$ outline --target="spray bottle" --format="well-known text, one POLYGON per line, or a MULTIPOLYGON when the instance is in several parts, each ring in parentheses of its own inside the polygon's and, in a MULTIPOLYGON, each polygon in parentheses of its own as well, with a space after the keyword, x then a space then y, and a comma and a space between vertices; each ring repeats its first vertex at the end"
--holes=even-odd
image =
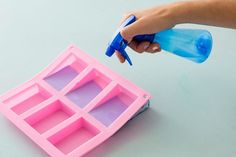
MULTIPOLYGON (((152 43, 159 43, 162 49, 169 52, 182 57, 188 59, 197 63, 201 63, 205 61, 208 57, 211 51, 212 47, 212 37, 209 31, 198 29, 181 29, 174 28, 166 30, 153 34, 136 35, 133 39, 139 42, 146 41, 148 41, 152 43)), ((114 35, 111 41, 109 42, 108 47, 106 51, 106 55, 110 57, 114 54, 115 51, 119 51, 121 54, 130 65, 132 65, 132 62, 125 50, 128 44, 120 34, 120 30, 130 24, 136 21, 136 17, 132 15, 124 22, 122 24, 117 30, 114 35)))

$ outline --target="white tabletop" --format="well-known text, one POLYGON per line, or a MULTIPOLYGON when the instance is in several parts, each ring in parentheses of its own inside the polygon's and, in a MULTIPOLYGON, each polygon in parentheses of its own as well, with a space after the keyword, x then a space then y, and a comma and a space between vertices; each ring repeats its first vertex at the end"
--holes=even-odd
MULTIPOLYGON (((73 43, 83 50, 96 58, 102 63, 114 70, 152 94, 151 109, 136 118, 129 123, 116 134, 104 143, 89 153, 86 157, 118 157, 122 156, 153 157, 223 157, 236 157, 236 151, 236 68, 236 30, 194 25, 180 25, 180 27, 208 29, 213 34, 214 46, 210 58, 204 64, 197 64, 164 52, 156 55, 144 54, 140 55, 128 49, 128 51, 134 64, 131 68, 128 64, 119 64, 116 58, 108 58, 104 54, 107 44, 116 28, 123 13, 132 10, 166 3, 166 0, 151 0, 147 1, 141 0, 91 1, 73 0, 69 1, 47 0, 34 1, 30 0, 0 0, 0 95, 31 78, 46 66, 68 46, 73 43)), ((36 145, 5 118, 0 114, 0 157, 44 157, 49 156, 36 145)))

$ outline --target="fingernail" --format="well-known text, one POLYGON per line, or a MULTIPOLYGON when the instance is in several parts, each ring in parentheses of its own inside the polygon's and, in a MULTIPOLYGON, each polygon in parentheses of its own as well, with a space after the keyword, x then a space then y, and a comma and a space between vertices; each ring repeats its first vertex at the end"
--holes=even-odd
POLYGON ((145 51, 148 47, 148 45, 145 45, 144 48, 145 51))
POLYGON ((154 51, 158 50, 160 48, 157 46, 155 46, 151 49, 154 51))

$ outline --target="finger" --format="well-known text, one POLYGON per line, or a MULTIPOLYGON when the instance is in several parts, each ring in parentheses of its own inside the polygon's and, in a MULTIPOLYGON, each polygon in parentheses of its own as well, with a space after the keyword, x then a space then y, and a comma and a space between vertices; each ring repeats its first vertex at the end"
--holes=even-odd
POLYGON ((160 45, 157 43, 151 43, 147 49, 146 48, 146 52, 150 53, 154 53, 162 51, 161 50, 160 45))
POLYGON ((123 63, 125 62, 125 58, 122 56, 120 52, 116 51, 115 53, 120 62, 123 63))
POLYGON ((140 19, 131 24, 125 27, 120 31, 121 35, 128 43, 131 42, 132 38, 137 35, 144 34, 148 33, 146 31, 147 29, 145 28, 148 28, 146 22, 144 20, 140 19))
POLYGON ((150 44, 150 42, 146 41, 140 43, 140 42, 135 41, 131 41, 129 45, 130 48, 139 53, 141 53, 145 51, 146 51, 146 48, 147 50, 150 44))
POLYGON ((128 45, 132 50, 136 51, 137 49, 137 47, 139 43, 136 41, 132 40, 128 45))
POLYGON ((146 51, 147 48, 148 50, 150 43, 151 42, 145 41, 141 42, 140 42, 136 48, 138 48, 135 50, 139 53, 144 53, 142 52, 146 51))
POLYGON ((124 14, 120 21, 119 25, 120 25, 127 19, 132 15, 134 15, 134 14, 130 12, 131 13, 128 13, 124 14))
POLYGON ((121 19, 120 21, 120 25, 127 19, 131 16, 135 16, 136 17, 136 21, 137 20, 141 17, 139 12, 135 11, 131 12, 129 12, 124 14, 121 19))

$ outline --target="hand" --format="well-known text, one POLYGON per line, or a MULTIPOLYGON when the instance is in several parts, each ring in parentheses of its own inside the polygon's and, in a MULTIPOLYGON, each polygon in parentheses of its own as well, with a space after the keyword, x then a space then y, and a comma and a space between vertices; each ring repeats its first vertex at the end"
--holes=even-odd
MULTIPOLYGON (((127 41, 130 48, 139 53, 147 52, 150 53, 154 53, 162 51, 160 47, 162 46, 157 43, 151 43, 147 41, 142 42, 138 42, 134 40, 133 39, 134 36, 144 34, 151 34, 156 33, 165 29, 171 28, 172 27, 176 24, 173 19, 172 15, 171 10, 172 5, 168 5, 164 6, 160 6, 140 11, 128 13, 122 18, 121 23, 123 23, 126 19, 132 15, 136 16, 136 21, 122 29, 121 32, 122 37, 127 41)), ((121 63, 125 63, 125 60, 121 54, 117 51, 116 54, 121 63)))
MULTIPOLYGON (((184 23, 189 23, 202 24, 223 27, 232 28, 236 29, 236 19, 235 21, 236 13, 236 0, 206 0, 204 1, 188 1, 178 2, 170 4, 147 9, 142 11, 132 12, 124 16, 122 23, 126 19, 131 15, 136 16, 136 21, 130 25, 129 25, 121 30, 121 34, 128 43, 131 48, 139 53, 146 52, 153 53, 161 51, 161 45, 147 42, 143 42, 139 43, 133 40, 133 37, 137 35, 147 34, 151 34, 159 32, 163 30, 168 29, 173 27, 177 24, 184 23)), ((117 51, 116 54, 119 59, 122 64, 125 60, 122 55, 117 51)))

